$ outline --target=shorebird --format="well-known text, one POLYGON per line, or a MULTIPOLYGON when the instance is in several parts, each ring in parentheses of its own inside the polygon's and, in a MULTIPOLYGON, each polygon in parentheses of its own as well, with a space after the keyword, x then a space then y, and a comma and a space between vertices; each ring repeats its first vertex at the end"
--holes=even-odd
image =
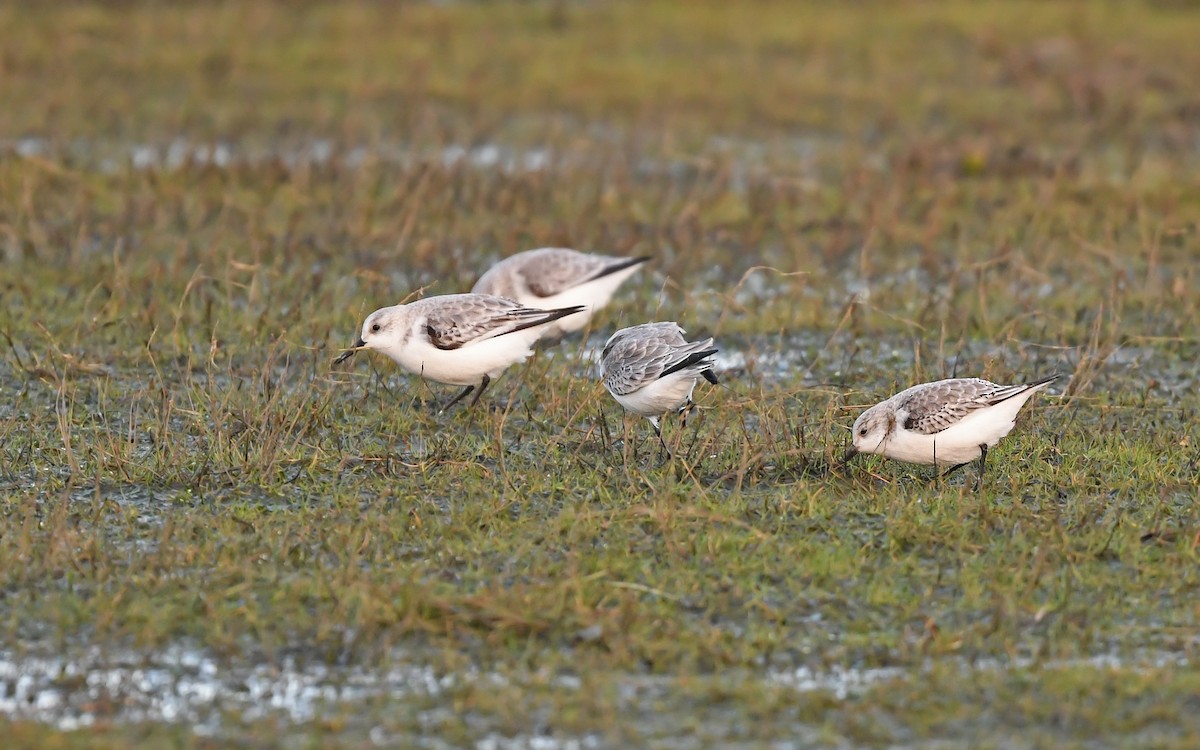
POLYGON ((624 409, 649 419, 664 451, 670 453, 662 437, 660 419, 664 414, 674 411, 682 415, 685 426, 687 412, 693 404, 692 393, 699 377, 703 377, 713 384, 717 384, 712 357, 717 351, 711 338, 689 344, 683 336, 684 331, 676 322, 655 322, 621 329, 610 337, 602 350, 600 374, 605 388, 624 409))
POLYGON ((491 381, 511 365, 526 360, 544 327, 584 309, 578 305, 555 309, 534 309, 509 299, 483 294, 454 294, 429 297, 405 304, 381 308, 366 317, 355 345, 334 359, 334 364, 340 364, 361 349, 375 349, 387 355, 407 371, 440 383, 465 386, 464 390, 443 407, 443 412, 475 390, 470 406, 474 406, 491 381))
POLYGON ((471 292, 507 297, 530 307, 550 309, 578 305, 584 306, 586 312, 558 322, 544 329, 544 335, 551 339, 583 329, 596 311, 607 304, 618 287, 648 261, 649 257, 624 258, 588 254, 565 248, 542 248, 519 253, 496 263, 477 281, 471 292))
POLYGON ((1014 385, 1001 385, 977 378, 954 378, 913 386, 866 410, 857 419, 853 427, 853 444, 843 459, 843 465, 859 453, 873 453, 904 462, 951 467, 943 476, 975 460, 979 459, 979 483, 981 487, 988 449, 1013 429, 1018 412, 1030 398, 1060 376, 1054 375, 1031 383, 1014 385))

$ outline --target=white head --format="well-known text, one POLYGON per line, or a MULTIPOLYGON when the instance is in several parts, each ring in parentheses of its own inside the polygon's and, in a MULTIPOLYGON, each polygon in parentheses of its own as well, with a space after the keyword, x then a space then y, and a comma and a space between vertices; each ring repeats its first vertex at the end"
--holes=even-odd
POLYGON ((891 403, 883 402, 866 410, 857 418, 852 429, 852 446, 843 460, 848 460, 859 453, 877 453, 882 454, 887 442, 896 426, 896 417, 895 410, 891 403))
POLYGON ((371 313, 364 321, 358 339, 351 348, 345 351, 334 360, 334 364, 342 363, 360 349, 370 349, 385 350, 400 346, 410 335, 410 318, 403 304, 379 309, 371 313))

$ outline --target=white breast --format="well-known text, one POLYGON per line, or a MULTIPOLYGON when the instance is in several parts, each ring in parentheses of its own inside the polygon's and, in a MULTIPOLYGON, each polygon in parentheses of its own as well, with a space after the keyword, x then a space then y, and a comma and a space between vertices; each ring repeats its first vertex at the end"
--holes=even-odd
POLYGON ((694 374, 686 372, 677 372, 658 379, 638 390, 624 395, 612 394, 615 400, 627 411, 646 417, 659 416, 678 409, 687 403, 693 392, 697 379, 694 374))
POLYGON ((994 446, 1014 428, 1016 414, 1028 398, 1018 396, 996 405, 975 411, 949 428, 933 435, 925 435, 898 428, 882 447, 884 455, 897 460, 921 464, 955 465, 975 460, 981 455, 980 445, 994 446))
POLYGON ((532 352, 531 348, 541 334, 541 327, 534 327, 496 337, 472 341, 457 349, 443 350, 433 346, 425 335, 422 322, 414 330, 403 346, 381 350, 408 371, 434 381, 454 385, 477 385, 485 375, 495 378, 511 365, 524 361, 532 352))

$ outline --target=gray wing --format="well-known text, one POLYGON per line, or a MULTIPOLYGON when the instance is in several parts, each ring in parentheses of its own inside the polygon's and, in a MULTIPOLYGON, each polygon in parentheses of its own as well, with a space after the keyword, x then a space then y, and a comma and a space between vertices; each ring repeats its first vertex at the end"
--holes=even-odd
POLYGON ((547 297, 555 295, 589 280, 602 272, 608 264, 622 259, 617 259, 591 255, 564 249, 549 249, 536 252, 516 271, 523 277, 530 292, 540 297, 547 297))
POLYGON ((699 374, 712 368, 712 362, 707 359, 714 351, 712 338, 690 344, 683 338, 681 330, 675 322, 640 325, 619 332, 610 339, 602 353, 601 368, 604 385, 612 393, 619 395, 633 393, 667 374, 691 367, 699 374))
POLYGON ((549 254, 542 259, 536 259, 520 271, 525 277, 526 285, 533 294, 539 297, 547 297, 555 295, 574 287, 644 263, 650 260, 650 256, 632 257, 634 258, 591 255, 570 251, 561 251, 571 253, 560 260, 551 261, 549 254))
POLYGON ((426 314, 426 333, 434 347, 445 350, 457 349, 473 341, 504 335, 546 323, 579 311, 583 307, 573 307, 554 310, 542 310, 525 307, 509 299, 488 295, 464 294, 430 298, 425 301, 434 302, 426 314))
POLYGON ((935 434, 952 426, 974 411, 996 404, 1021 392, 1029 387, 1025 385, 1003 386, 976 377, 945 380, 922 385, 909 389, 896 396, 896 406, 897 418, 907 430, 927 435, 935 434))
POLYGON ((567 248, 542 248, 517 254, 501 261, 490 269, 477 281, 471 292, 495 294, 504 296, 516 294, 512 277, 518 277, 523 286, 534 296, 544 298, 553 296, 590 281, 621 270, 647 262, 650 258, 646 256, 631 258, 587 254, 567 248))
POLYGON ((584 282, 603 270, 607 261, 619 260, 584 254, 567 248, 543 248, 515 254, 491 267, 476 283, 471 292, 510 296, 516 294, 517 287, 524 286, 534 295, 540 297, 552 296, 584 282))

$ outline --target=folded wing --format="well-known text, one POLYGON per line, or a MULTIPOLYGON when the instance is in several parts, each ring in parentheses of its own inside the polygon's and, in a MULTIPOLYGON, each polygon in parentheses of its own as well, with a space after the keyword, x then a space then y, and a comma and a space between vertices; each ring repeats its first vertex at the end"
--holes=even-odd
POLYGON ((509 299, 484 295, 463 295, 464 299, 451 306, 443 306, 429 314, 426 321, 426 333, 434 346, 443 350, 454 350, 478 341, 512 333, 548 323, 563 317, 584 310, 583 305, 551 310, 543 310, 525 307, 509 299))
POLYGON ((912 389, 908 392, 900 394, 897 405, 897 416, 903 418, 903 427, 913 432, 928 435, 936 434, 956 424, 974 411, 992 406, 1044 384, 1049 380, 1031 384, 1001 385, 977 378, 964 378, 941 381, 912 389))
POLYGON ((699 342, 687 343, 675 324, 658 324, 670 327, 657 331, 646 331, 644 335, 632 335, 610 342, 603 355, 604 369, 604 384, 609 391, 617 395, 628 395, 661 378, 677 372, 689 372, 700 375, 715 383, 716 379, 711 370, 714 364, 710 358, 717 351, 711 338, 699 342))
POLYGON ((569 289, 647 261, 649 257, 623 258, 591 255, 568 250, 550 249, 542 253, 531 256, 518 271, 531 293, 539 297, 551 297, 569 289))

